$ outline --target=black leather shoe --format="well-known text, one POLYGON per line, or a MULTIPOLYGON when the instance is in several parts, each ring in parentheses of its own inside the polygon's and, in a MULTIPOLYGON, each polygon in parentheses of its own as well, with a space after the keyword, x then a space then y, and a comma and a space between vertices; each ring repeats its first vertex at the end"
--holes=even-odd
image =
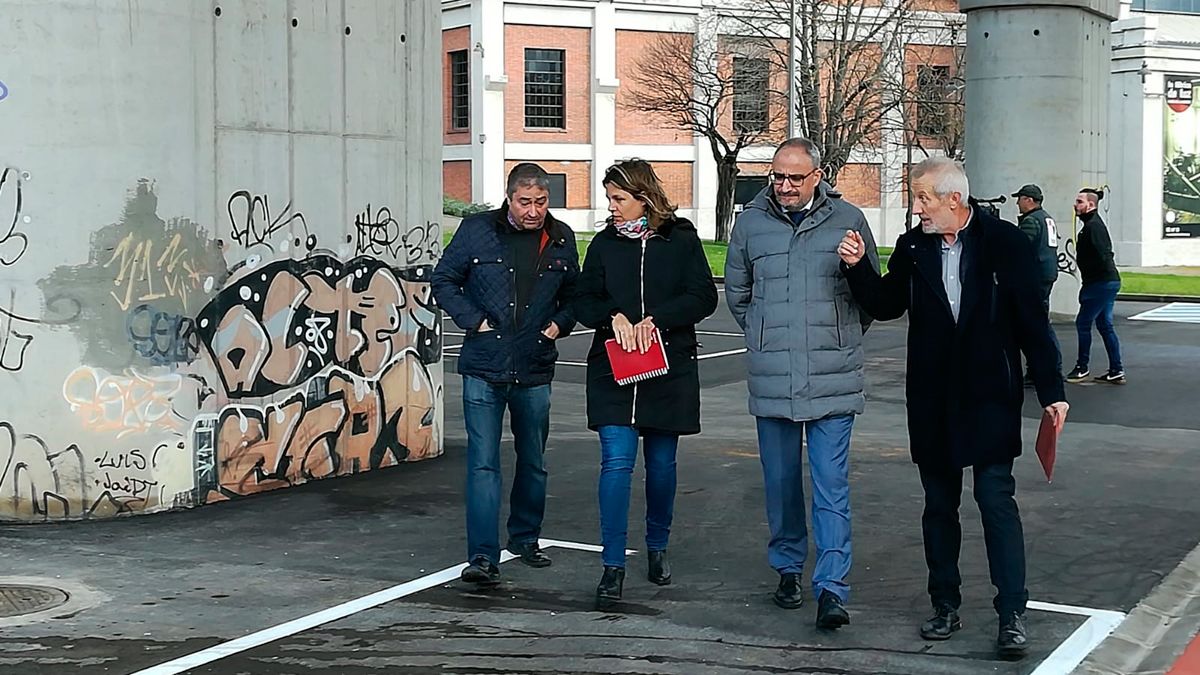
POLYGON ((921 625, 920 631, 921 637, 927 640, 945 640, 950 638, 954 632, 962 629, 962 624, 957 609, 948 605, 941 605, 935 609, 935 615, 921 625))
POLYGON ((610 607, 621 600, 622 596, 623 582, 626 569, 619 567, 604 566, 602 577, 596 591, 596 605, 598 609, 605 609, 610 607))
POLYGON ((774 603, 781 608, 788 609, 798 609, 803 605, 802 577, 801 573, 782 573, 780 577, 779 585, 773 596, 774 603))
POLYGON ((539 568, 549 567, 553 561, 541 550, 537 541, 521 544, 510 542, 506 548, 511 553, 519 557, 522 562, 530 567, 539 568))
POLYGON ((1028 637, 1023 614, 1014 612, 1001 616, 997 641, 997 652, 1000 658, 1010 660, 1016 660, 1025 656, 1028 646, 1028 637))
POLYGON ((666 557, 666 550, 662 551, 649 551, 648 558, 649 563, 648 580, 657 585, 669 585, 671 582, 671 569, 666 557))
POLYGON ((500 583, 500 571, 498 567, 484 556, 476 556, 471 562, 461 573, 460 578, 463 582, 471 583, 483 586, 494 586, 500 583))
POLYGON ((850 623, 850 617, 840 598, 828 590, 821 592, 818 602, 818 609, 816 619, 816 627, 824 629, 835 629, 850 623))

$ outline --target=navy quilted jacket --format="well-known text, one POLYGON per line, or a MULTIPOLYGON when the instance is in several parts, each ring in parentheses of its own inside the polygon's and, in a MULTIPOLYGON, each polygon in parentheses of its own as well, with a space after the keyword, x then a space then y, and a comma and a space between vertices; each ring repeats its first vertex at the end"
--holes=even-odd
POLYGON ((438 303, 467 334, 457 364, 457 372, 497 384, 542 385, 553 379, 557 350, 555 342, 541 334, 552 320, 560 329, 560 338, 568 335, 576 323, 570 303, 579 273, 578 254, 573 233, 569 227, 547 214, 545 227, 548 239, 537 264, 538 275, 520 325, 516 325, 514 272, 505 239, 508 206, 506 202, 498 209, 464 219, 433 272, 432 291, 438 303), (478 332, 485 317, 496 330, 478 332))

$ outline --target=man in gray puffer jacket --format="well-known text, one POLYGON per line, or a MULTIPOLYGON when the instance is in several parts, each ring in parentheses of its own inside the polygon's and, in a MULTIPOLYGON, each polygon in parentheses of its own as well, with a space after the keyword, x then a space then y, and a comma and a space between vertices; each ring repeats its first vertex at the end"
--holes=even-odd
POLYGON ((840 269, 836 248, 848 229, 862 234, 870 262, 878 270, 878 254, 864 214, 822 180, 819 149, 808 139, 794 138, 780 145, 773 158, 769 184, 738 218, 732 233, 725 270, 727 303, 744 332, 748 350, 749 410, 756 420, 771 538, 768 547, 769 563, 781 576, 773 601, 783 609, 799 608, 803 598, 801 578, 808 550, 801 456, 803 435, 807 432, 814 507, 813 520, 817 552, 812 588, 818 601, 816 624, 824 629, 849 624, 847 578, 852 561, 848 475, 848 454, 854 415, 862 413, 865 406, 862 338, 870 320, 854 300, 840 269))

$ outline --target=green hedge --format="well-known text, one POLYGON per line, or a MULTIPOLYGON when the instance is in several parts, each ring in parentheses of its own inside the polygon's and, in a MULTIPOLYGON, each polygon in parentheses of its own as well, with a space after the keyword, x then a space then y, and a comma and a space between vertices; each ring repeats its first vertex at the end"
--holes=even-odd
POLYGON ((444 195, 443 202, 443 214, 461 218, 478 213, 487 211, 493 208, 488 204, 477 204, 464 202, 444 195))

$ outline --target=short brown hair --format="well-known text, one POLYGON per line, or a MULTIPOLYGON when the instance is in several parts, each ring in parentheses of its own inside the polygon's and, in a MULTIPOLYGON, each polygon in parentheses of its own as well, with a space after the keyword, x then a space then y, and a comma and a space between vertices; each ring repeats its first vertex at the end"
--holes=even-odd
POLYGON ((651 229, 657 229, 665 222, 675 216, 676 207, 668 200, 661 182, 650 163, 637 158, 618 162, 606 170, 602 183, 606 186, 610 185, 630 193, 645 205, 647 221, 651 229))

